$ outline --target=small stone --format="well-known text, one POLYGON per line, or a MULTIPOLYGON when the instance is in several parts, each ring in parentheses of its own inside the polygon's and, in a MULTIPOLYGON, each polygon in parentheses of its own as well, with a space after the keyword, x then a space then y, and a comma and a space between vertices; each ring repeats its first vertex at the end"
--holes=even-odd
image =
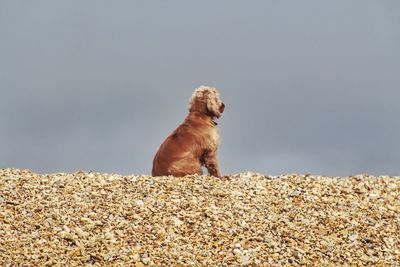
POLYGON ((236 255, 241 254, 241 250, 237 248, 235 248, 234 250, 233 248, 233 253, 236 255))
POLYGON ((150 259, 148 253, 143 253, 141 256, 141 260, 146 266, 150 261, 150 259))
POLYGON ((132 258, 134 261, 135 262, 139 262, 140 260, 140 255, 138 254, 134 254, 132 258))
POLYGON ((113 260, 114 254, 113 253, 109 253, 109 254, 104 255, 104 259, 105 261, 109 261, 113 260))
POLYGON ((114 237, 113 233, 109 232, 108 232, 106 233, 105 233, 104 237, 109 240, 115 239, 114 238, 114 237))
POLYGON ((358 237, 358 234, 356 233, 350 233, 348 237, 351 241, 356 241, 358 237))
POLYGON ((180 226, 183 224, 183 221, 176 217, 173 217, 172 220, 175 226, 179 227, 180 226))
POLYGON ((136 202, 135 202, 137 206, 141 208, 142 207, 144 206, 144 202, 141 200, 136 200, 136 202))
POLYGON ((246 254, 242 256, 241 259, 241 265, 248 265, 250 262, 250 256, 246 254))

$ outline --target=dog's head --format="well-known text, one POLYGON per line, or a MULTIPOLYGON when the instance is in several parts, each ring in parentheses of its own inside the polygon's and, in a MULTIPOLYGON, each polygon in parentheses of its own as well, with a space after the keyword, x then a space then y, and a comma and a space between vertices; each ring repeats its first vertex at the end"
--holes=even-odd
POLYGON ((190 100, 189 107, 189 111, 192 112, 196 111, 207 115, 214 118, 219 118, 223 112, 225 107, 224 103, 220 99, 219 93, 216 88, 204 86, 201 86, 195 90, 190 100))

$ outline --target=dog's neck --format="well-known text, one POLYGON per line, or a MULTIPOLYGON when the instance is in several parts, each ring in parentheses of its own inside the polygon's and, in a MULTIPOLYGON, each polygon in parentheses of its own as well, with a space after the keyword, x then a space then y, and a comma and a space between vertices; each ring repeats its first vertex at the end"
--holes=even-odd
POLYGON ((196 111, 192 111, 191 113, 190 111, 188 117, 199 117, 203 120, 215 126, 219 125, 218 124, 215 120, 216 118, 200 112, 196 111))

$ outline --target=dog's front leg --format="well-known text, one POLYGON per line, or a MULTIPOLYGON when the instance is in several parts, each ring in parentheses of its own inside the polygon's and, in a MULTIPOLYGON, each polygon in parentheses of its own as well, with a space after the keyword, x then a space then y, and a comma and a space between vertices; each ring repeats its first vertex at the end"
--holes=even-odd
POLYGON ((221 173, 220 173, 218 161, 216 157, 216 151, 208 151, 204 156, 204 163, 206 168, 207 168, 209 175, 216 177, 220 177, 221 179, 221 173))

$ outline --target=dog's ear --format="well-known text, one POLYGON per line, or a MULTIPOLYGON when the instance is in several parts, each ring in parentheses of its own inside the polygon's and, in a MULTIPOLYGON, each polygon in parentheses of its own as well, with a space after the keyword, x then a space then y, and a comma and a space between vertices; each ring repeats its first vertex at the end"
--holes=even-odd
POLYGON ((192 112, 196 111, 202 113, 206 113, 207 111, 206 97, 204 91, 199 89, 196 89, 191 98, 189 104, 189 111, 192 112))
POLYGON ((220 117, 224 110, 225 105, 223 104, 219 98, 218 92, 216 91, 208 91, 206 94, 206 99, 207 109, 210 114, 215 117, 220 118, 220 117))

